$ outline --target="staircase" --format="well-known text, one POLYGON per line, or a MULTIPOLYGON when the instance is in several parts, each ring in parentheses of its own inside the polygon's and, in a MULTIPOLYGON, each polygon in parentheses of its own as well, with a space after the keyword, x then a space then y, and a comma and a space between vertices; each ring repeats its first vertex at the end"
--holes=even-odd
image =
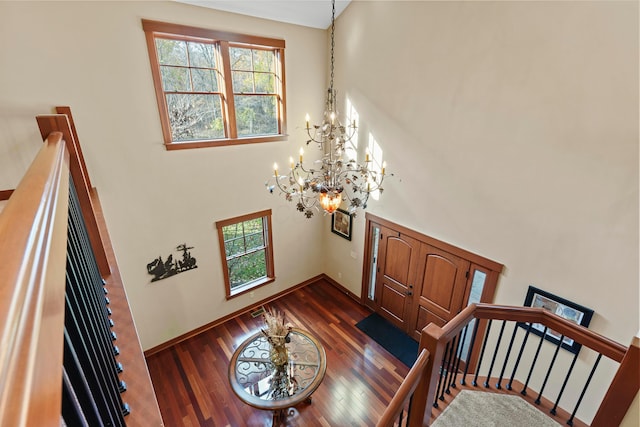
POLYGON ((541 308, 472 304, 441 328, 432 323, 422 331, 420 343, 421 355, 427 354, 427 363, 414 366, 394 399, 401 404, 389 406, 378 426, 416 426, 429 425, 444 409, 462 389, 490 391, 520 396, 549 415, 561 425, 607 427, 620 425, 640 388, 640 339, 636 336, 628 347, 620 344, 541 308), (577 354, 559 353, 566 337, 583 346, 577 354), (557 344, 550 344, 544 337, 547 330, 552 330, 561 336, 557 344), (544 333, 539 335, 531 333, 534 325, 542 325, 544 333), (594 377, 601 385, 607 377, 607 390, 594 386, 594 377), (577 416, 582 413, 592 418, 588 425, 577 416), (578 356, 586 367, 576 369, 578 356), (598 403, 594 405, 584 405, 585 401, 598 403))

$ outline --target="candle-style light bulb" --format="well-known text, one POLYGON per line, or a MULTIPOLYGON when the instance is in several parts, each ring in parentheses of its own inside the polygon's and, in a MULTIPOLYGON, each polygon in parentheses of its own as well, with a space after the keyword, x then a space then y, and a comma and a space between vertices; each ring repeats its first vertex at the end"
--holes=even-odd
POLYGON ((289 161, 290 161, 290 165, 291 169, 294 169, 295 165, 294 162, 293 157, 290 156, 289 161))
POLYGON ((306 129, 309 130, 310 128, 310 118, 309 114, 306 114, 305 118, 306 124, 306 129))
POLYGON ((370 161, 370 157, 369 150, 368 147, 366 151, 365 162, 369 162, 370 161))
POLYGON ((301 147, 299 151, 299 156, 300 164, 302 164, 303 160, 303 155, 304 151, 302 147, 301 147))
POLYGON ((384 177, 386 165, 386 161, 383 161, 381 172, 381 173, 384 177))
POLYGON ((274 168, 274 172, 276 177, 278 176, 278 167, 277 163, 274 163, 273 168, 274 168))

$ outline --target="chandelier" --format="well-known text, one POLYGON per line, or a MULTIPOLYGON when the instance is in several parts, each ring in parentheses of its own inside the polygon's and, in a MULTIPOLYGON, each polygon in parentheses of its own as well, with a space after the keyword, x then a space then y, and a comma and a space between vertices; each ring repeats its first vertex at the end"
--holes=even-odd
POLYGON ((336 92, 333 87, 334 77, 335 0, 332 1, 330 83, 328 90, 325 108, 321 124, 310 126, 310 116, 306 116, 307 147, 314 142, 322 152, 322 156, 310 166, 303 164, 304 148, 300 148, 298 163, 290 156, 287 171, 279 175, 278 165, 274 163, 274 184, 267 183, 268 190, 273 193, 276 188, 283 194, 286 200, 296 203, 296 209, 310 219, 321 208, 325 213, 333 214, 344 202, 348 204, 347 209, 351 215, 359 208, 366 209, 370 193, 383 191, 382 185, 385 175, 385 163, 378 167, 371 167, 373 163, 367 151, 364 165, 358 164, 356 160, 343 158, 349 142, 357 133, 357 124, 355 120, 346 126, 339 122, 336 105, 336 92))

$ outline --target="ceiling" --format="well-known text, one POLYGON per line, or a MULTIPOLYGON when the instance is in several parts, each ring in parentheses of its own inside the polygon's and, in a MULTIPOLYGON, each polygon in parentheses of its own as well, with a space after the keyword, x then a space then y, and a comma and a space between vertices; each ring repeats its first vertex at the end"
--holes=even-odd
MULTIPOLYGON (((227 1, 209 0, 174 0, 179 2, 204 7, 225 11, 293 24, 322 29, 327 29, 331 24, 331 2, 327 0, 231 0, 227 1)), ((347 6, 351 0, 336 0, 336 18, 347 6)))

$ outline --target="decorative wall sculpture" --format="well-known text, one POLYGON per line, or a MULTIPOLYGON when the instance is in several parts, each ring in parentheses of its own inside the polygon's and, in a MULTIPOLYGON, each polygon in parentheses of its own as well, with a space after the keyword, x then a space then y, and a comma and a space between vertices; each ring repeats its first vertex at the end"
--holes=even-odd
POLYGON ((174 261, 173 254, 170 254, 164 262, 161 256, 146 265, 148 273, 154 276, 151 280, 151 282, 157 281, 191 269, 197 268, 196 261, 189 251, 192 247, 188 247, 185 242, 176 247, 176 251, 182 251, 182 259, 180 260, 174 261))

